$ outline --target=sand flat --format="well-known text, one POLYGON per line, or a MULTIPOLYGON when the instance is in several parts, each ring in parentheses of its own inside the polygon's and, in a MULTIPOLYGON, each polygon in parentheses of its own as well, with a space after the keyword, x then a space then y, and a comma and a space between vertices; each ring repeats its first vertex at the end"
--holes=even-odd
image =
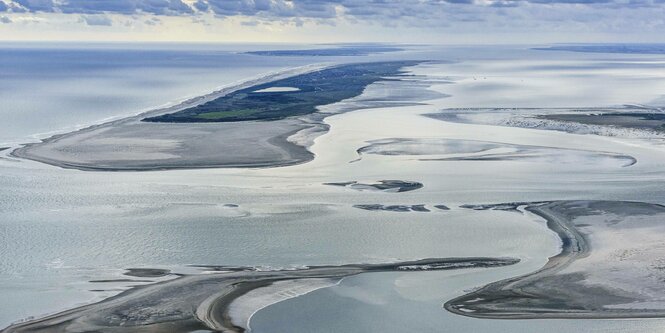
POLYGON ((562 241, 562 250, 560 254, 551 258, 543 268, 534 273, 493 283, 473 292, 445 303, 446 308, 455 313, 473 317, 501 319, 572 318, 634 318, 665 317, 665 290, 661 287, 665 276, 663 256, 665 252, 665 243, 662 239, 665 232, 665 206, 639 202, 615 201, 556 201, 547 203, 524 204, 525 209, 547 220, 548 226, 559 235, 562 241))
POLYGON ((176 105, 150 111, 131 117, 91 126, 77 131, 52 136, 37 143, 27 144, 11 152, 12 156, 33 160, 65 168, 102 171, 137 171, 177 169, 233 167, 261 167, 291 165, 311 160, 313 156, 306 148, 288 140, 289 136, 306 129, 316 133, 321 124, 303 119, 292 118, 269 122, 253 121, 238 123, 228 123, 180 124, 143 122, 144 118, 177 112, 213 100, 242 89, 284 78, 320 70, 324 66, 310 65, 270 74, 184 101, 176 105))
POLYGON ((252 313, 268 304, 290 298, 290 290, 312 290, 333 285, 320 283, 313 287, 311 281, 334 280, 363 273, 392 271, 413 272, 423 271, 497 267, 515 264, 520 260, 508 258, 470 258, 436 258, 380 264, 354 264, 335 266, 319 266, 293 270, 260 271, 247 267, 239 267, 223 273, 185 276, 177 279, 134 288, 100 302, 80 307, 42 318, 10 326, 2 332, 88 332, 92 331, 115 332, 159 332, 210 330, 225 332, 244 332, 247 328, 248 320, 252 313))

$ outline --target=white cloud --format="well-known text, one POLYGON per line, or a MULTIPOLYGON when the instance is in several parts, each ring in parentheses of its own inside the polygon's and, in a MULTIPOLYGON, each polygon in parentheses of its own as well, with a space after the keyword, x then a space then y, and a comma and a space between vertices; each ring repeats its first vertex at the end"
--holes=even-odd
POLYGON ((104 15, 81 15, 80 18, 80 22, 84 23, 91 26, 110 26, 114 23, 113 22, 108 16, 104 15))
MULTIPOLYGON (((472 34, 486 36, 509 34, 524 36, 555 34, 573 39, 583 35, 607 35, 657 36, 662 41, 665 37, 665 0, 333 0, 329 1, 317 0, 0 0, 0 12, 4 11, 11 20, 17 21, 11 16, 21 12, 46 19, 70 15, 89 25, 110 25, 114 22, 132 22, 128 25, 169 28, 171 23, 181 30, 204 28, 208 39, 231 38, 227 30, 215 30, 213 26, 235 25, 236 32, 250 33, 271 27, 275 31, 289 30, 293 33, 307 34, 337 29, 340 38, 354 39, 364 36, 382 40, 409 39, 404 33, 415 31, 426 34, 432 39, 451 38, 455 36, 472 34), (161 24, 154 20, 155 16, 162 19, 161 24), (342 28, 349 26, 350 34, 342 28)), ((521 41, 520 37, 513 40, 521 41)))

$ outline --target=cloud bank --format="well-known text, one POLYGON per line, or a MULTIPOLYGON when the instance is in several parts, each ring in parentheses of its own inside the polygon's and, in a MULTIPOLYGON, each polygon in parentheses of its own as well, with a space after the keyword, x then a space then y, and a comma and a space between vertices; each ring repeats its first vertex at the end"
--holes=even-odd
POLYGON ((42 22, 49 21, 49 17, 75 17, 75 21, 89 26, 116 27, 136 25, 166 28, 177 19, 186 19, 190 24, 210 27, 202 34, 212 34, 211 30, 216 26, 221 27, 220 22, 235 22, 232 27, 273 34, 287 25, 297 28, 318 26, 324 30, 328 27, 356 25, 359 33, 373 29, 375 35, 382 35, 380 29, 392 28, 404 33, 408 30, 420 29, 432 34, 458 35, 462 34, 491 35, 504 33, 525 34, 547 33, 574 37, 579 34, 594 34, 648 36, 665 36, 665 0, 75 0, 0 0, 0 14, 7 18, 6 26, 28 22, 27 16, 39 17, 42 22))
POLYGON ((405 21, 411 20, 420 22, 424 19, 430 24, 437 19, 483 20, 483 15, 506 15, 524 12, 536 13, 545 11, 551 13, 556 17, 559 12, 571 13, 577 11, 577 15, 568 16, 569 20, 586 20, 593 16, 590 11, 628 11, 648 8, 662 11, 665 6, 665 0, 326 0, 140 0, 0 0, 0 12, 55 13, 82 14, 120 14, 124 15, 147 14, 162 16, 189 16, 210 13, 218 17, 241 16, 256 17, 266 19, 308 19, 331 20, 343 17, 358 20, 366 20, 389 24, 394 20, 405 21))

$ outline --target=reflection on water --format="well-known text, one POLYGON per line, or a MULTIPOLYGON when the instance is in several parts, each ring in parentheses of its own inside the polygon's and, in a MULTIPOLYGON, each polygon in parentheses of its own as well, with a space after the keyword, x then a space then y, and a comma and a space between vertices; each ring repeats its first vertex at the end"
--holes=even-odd
MULTIPOLYGON (((500 211, 475 211, 458 207, 463 204, 581 198, 657 201, 662 199, 662 148, 636 139, 624 139, 515 128, 452 123, 420 116, 449 107, 516 106, 558 106, 553 104, 605 105, 627 102, 649 103, 664 91, 663 82, 627 89, 629 85, 654 81, 652 68, 630 66, 636 55, 540 55, 533 51, 497 49, 479 54, 465 49, 424 50, 409 57, 457 61, 430 63, 412 68, 415 79, 368 89, 361 99, 323 108, 328 112, 360 110, 331 116, 324 121, 332 127, 310 147, 317 156, 311 163, 283 168, 243 170, 230 169, 124 173, 104 173, 64 170, 28 161, 0 160, 0 295, 0 327, 21 318, 43 314, 109 296, 127 285, 104 288, 88 281, 122 278, 126 268, 164 268, 180 274, 201 272, 191 265, 228 265, 286 267, 306 265, 381 262, 432 257, 475 256, 514 256, 524 260, 513 267, 456 272, 368 274, 346 279, 339 286, 320 290, 264 309, 256 314, 251 325, 259 333, 289 327, 289 331, 445 331, 504 332, 570 329, 656 331, 659 321, 630 322, 626 321, 543 322, 478 320, 447 314, 440 306, 445 300, 490 281, 534 271, 556 252, 558 239, 532 216, 500 211), (548 159, 526 159, 419 161, 422 156, 366 154, 359 161, 357 150, 376 140, 404 138, 413 144, 398 148, 407 152, 440 147, 438 139, 472 140, 516 146, 553 147, 562 156, 548 159), (351 180, 369 184, 385 179, 401 179, 422 183, 424 188, 407 192, 357 191, 323 184, 351 180), (588 157, 575 155, 572 163, 556 163, 570 150, 633 156, 638 164, 623 169, 620 163, 582 163, 588 157), (428 213, 361 210, 353 205, 446 205, 450 210, 433 209, 428 213), (413 105, 415 95, 402 92, 429 89, 438 93, 419 94, 421 105, 413 105), (570 66, 562 71, 553 64, 570 66), (394 107, 375 100, 396 103, 394 107), (598 61, 610 66, 593 66, 598 61)), ((16 124, 0 141, 14 142, 35 133, 62 129, 77 123, 87 123, 173 100, 173 96, 207 91, 223 83, 286 66, 302 64, 312 60, 247 59, 239 55, 185 55, 185 61, 171 53, 160 55, 156 66, 117 69, 84 82, 89 88, 67 96, 62 90, 75 91, 81 74, 53 73, 53 80, 38 78, 32 87, 15 85, 11 103, 23 103, 27 111, 60 101, 65 108, 51 107, 43 111, 44 124, 10 116, 17 105, 3 105, 0 114, 16 124), (158 79, 166 90, 155 94, 157 83, 130 86, 129 100, 109 98, 104 113, 88 114, 91 104, 79 105, 70 113, 67 98, 84 103, 80 95, 100 95, 102 91, 127 96, 113 87, 128 77, 158 79), (216 56, 237 59, 220 68, 216 56), (44 92, 39 98, 26 98, 36 90, 44 92), (191 79, 203 72, 209 73, 199 81, 191 79), (173 62, 181 66, 171 72, 173 62)), ((23 53, 27 64, 44 58, 23 50, 1 54, 16 61, 23 53)), ((14 76, 26 80, 19 67, 14 76)))

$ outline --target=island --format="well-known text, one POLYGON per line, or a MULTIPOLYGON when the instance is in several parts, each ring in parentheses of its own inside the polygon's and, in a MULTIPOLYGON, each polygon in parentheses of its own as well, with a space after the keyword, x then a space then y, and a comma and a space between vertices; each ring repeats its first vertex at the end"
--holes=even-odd
POLYGON ((142 120, 152 122, 231 122, 257 120, 266 121, 283 119, 289 117, 310 114, 316 111, 317 106, 330 104, 360 95, 366 87, 370 84, 383 79, 387 76, 400 74, 400 68, 416 64, 412 62, 401 61, 399 62, 383 62, 350 64, 335 66, 317 71, 298 75, 253 86, 235 91, 211 101, 173 113, 150 117, 142 120))
POLYGON ((317 107, 359 96, 369 84, 383 80, 400 80, 404 67, 416 65, 418 61, 392 61, 333 65, 325 67, 309 66, 287 70, 188 100, 173 106, 51 137, 37 143, 28 144, 14 150, 11 155, 61 167, 95 171, 143 171, 173 169, 260 167, 286 166, 310 161, 314 156, 307 148, 314 138, 327 130, 327 125, 322 122, 326 115, 317 112, 317 107))
POLYGON ((361 45, 359 46, 347 46, 328 48, 307 49, 279 50, 253 51, 246 52, 246 54, 265 56, 313 56, 317 57, 324 56, 328 57, 337 56, 364 56, 376 53, 381 53, 402 51, 402 48, 392 46, 372 45, 361 45))
POLYGON ((533 48, 534 50, 549 51, 566 51, 573 52, 596 53, 610 53, 633 54, 665 54, 665 44, 651 43, 629 43, 627 44, 583 44, 561 45, 539 48, 533 48))

